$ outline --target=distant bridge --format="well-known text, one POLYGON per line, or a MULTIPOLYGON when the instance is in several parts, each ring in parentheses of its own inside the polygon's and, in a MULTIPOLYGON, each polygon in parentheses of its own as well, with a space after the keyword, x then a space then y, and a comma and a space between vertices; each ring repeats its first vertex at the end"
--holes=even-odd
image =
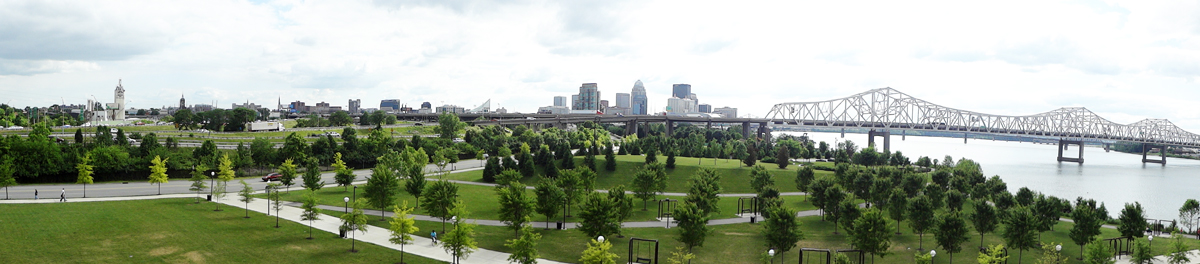
POLYGON ((1165 146, 1200 147, 1200 135, 1188 132, 1163 119, 1147 119, 1126 125, 1109 121, 1082 107, 1068 107, 1028 116, 1010 116, 986 114, 941 106, 908 95, 891 88, 879 88, 842 98, 816 102, 777 103, 766 116, 777 124, 785 123, 792 125, 870 129, 869 136, 872 142, 876 136, 884 136, 887 149, 887 136, 894 130, 909 130, 951 132, 964 132, 964 140, 967 133, 1005 135, 1016 135, 1059 138, 1059 161, 1083 162, 1082 144, 1084 140, 1124 141, 1143 144, 1143 162, 1165 164, 1165 146), (1062 151, 1066 145, 1079 145, 1080 149, 1078 158, 1062 157, 1062 151), (1164 154, 1159 160, 1146 159, 1146 149, 1159 146, 1164 154))

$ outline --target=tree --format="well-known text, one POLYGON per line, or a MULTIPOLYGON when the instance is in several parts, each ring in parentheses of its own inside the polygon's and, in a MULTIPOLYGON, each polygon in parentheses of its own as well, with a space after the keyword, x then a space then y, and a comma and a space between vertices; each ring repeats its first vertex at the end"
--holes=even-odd
POLYGON ((632 206, 633 199, 625 191, 624 185, 618 185, 609 189, 608 196, 614 203, 617 208, 615 209, 617 216, 616 222, 618 223, 618 235, 621 234, 620 228, 625 219, 631 216, 632 212, 632 206))
POLYGON ((945 204, 945 186, 934 183, 926 186, 922 192, 924 196, 928 197, 934 209, 938 209, 942 208, 945 204))
POLYGON ((254 200, 253 196, 253 188, 247 183, 243 180, 239 180, 243 187, 238 193, 239 195, 239 201, 242 201, 245 205, 245 212, 246 214, 244 218, 249 218, 248 213, 248 203, 254 200))
POLYGON ((1073 242, 1081 247, 1081 258, 1083 258, 1084 249, 1083 248, 1086 244, 1092 242, 1096 236, 1101 234, 1100 229, 1103 223, 1095 207, 1095 201, 1079 199, 1075 207, 1071 213, 1071 217, 1075 224, 1068 233, 1073 242))
POLYGON ((500 187, 496 189, 497 196, 500 207, 499 210, 499 220, 506 223, 507 226, 514 231, 516 236, 520 236, 520 230, 528 223, 529 217, 535 212, 535 198, 527 195, 525 186, 518 181, 506 187, 500 187))
POLYGON ((910 221, 910 226, 914 232, 919 233, 919 246, 918 251, 923 250, 923 234, 931 228, 935 224, 934 211, 933 205, 928 197, 924 196, 919 196, 909 200, 907 209, 908 213, 907 217, 910 221))
POLYGON ((776 148, 776 162, 779 169, 785 169, 790 163, 789 148, 785 146, 781 146, 776 148))
POLYGON ((565 193, 556 185, 552 179, 546 178, 542 178, 534 190, 537 197, 537 207, 536 209, 538 213, 546 216, 548 226, 550 218, 558 214, 560 209, 562 208, 561 203, 565 202, 565 193))
POLYGON ((520 180, 523 176, 515 170, 504 170, 498 174, 498 176, 495 180, 497 184, 496 187, 506 187, 511 185, 515 183, 520 185, 520 180))
POLYGON ((416 198, 416 208, 420 207, 421 198, 426 187, 427 183, 424 169, 427 163, 428 159, 423 150, 414 149, 410 147, 406 147, 402 154, 404 158, 404 174, 407 179, 404 185, 405 191, 416 198))
POLYGON ((83 197, 86 198, 86 185, 93 183, 93 170, 94 166, 90 165, 92 157, 90 152, 79 159, 79 163, 75 166, 78 172, 77 180, 76 184, 84 184, 84 188, 83 197))
POLYGON ((447 181, 435 181, 426 188, 423 192, 426 198, 421 203, 428 215, 432 217, 436 217, 441 219, 443 224, 443 232, 445 232, 445 221, 452 217, 453 210, 458 197, 458 187, 454 183, 447 181))
POLYGON ((675 252, 672 252, 670 257, 667 260, 669 264, 690 264, 691 260, 696 258, 694 254, 688 252, 682 247, 676 247, 675 252))
POLYGON ((615 259, 617 255, 609 251, 612 246, 607 240, 601 242, 593 238, 588 244, 587 248, 581 255, 580 262, 584 264, 616 264, 615 259))
POLYGON ((676 154, 676 150, 672 149, 666 151, 667 157, 667 158, 665 166, 667 169, 673 169, 675 168, 676 158, 675 159, 676 154))
POLYGON ((648 164, 657 162, 657 150, 652 148, 653 149, 648 149, 645 154, 645 164, 648 164))
POLYGON ((851 230, 850 243, 854 248, 872 254, 872 259, 876 256, 885 256, 890 246, 890 238, 893 231, 884 218, 883 213, 877 209, 872 209, 866 211, 862 216, 855 220, 851 230))
POLYGON ((1182 235, 1177 233, 1172 235, 1172 241, 1169 247, 1171 249, 1171 253, 1168 254, 1167 259, 1169 264, 1182 264, 1190 262, 1189 253, 1189 248, 1182 235))
MULTIPOLYGON (((795 183, 798 190, 802 192, 809 192, 809 185, 813 182, 815 178, 815 174, 811 166, 803 166, 797 170, 797 174, 795 179, 795 183)), ((806 198, 807 202, 807 195, 806 198)))
POLYGON ((343 126, 351 124, 353 120, 347 113, 346 111, 336 111, 330 115, 329 121, 332 126, 343 126))
POLYGON ((938 245, 946 251, 950 253, 950 259, 952 263, 954 253, 960 252, 962 248, 961 244, 969 239, 966 221, 961 217, 959 212, 955 211, 947 211, 938 217, 934 235, 938 245))
POLYGON ((974 204, 974 213, 969 216, 971 222, 974 228, 981 236, 981 247, 983 247, 983 239, 985 234, 988 233, 994 232, 998 225, 997 217, 998 218, 995 207, 982 200, 980 200, 974 204))
POLYGON ((496 182, 496 175, 501 172, 499 158, 495 156, 488 158, 482 173, 482 178, 483 182, 488 183, 492 183, 496 182))
POLYGON ((1063 210, 1058 199, 1052 196, 1046 197, 1039 195, 1032 209, 1036 219, 1038 220, 1037 229, 1039 233, 1039 239, 1041 233, 1052 230, 1053 226, 1058 223, 1063 210))
POLYGON ((1093 243, 1096 241, 1091 241, 1086 247, 1084 254, 1084 263, 1089 264, 1112 264, 1116 261, 1112 258, 1113 254, 1109 251, 1108 246, 1102 243, 1093 243))
POLYGON ((444 112, 439 115, 437 131, 441 139, 452 140, 456 138, 459 131, 465 127, 465 123, 462 122, 457 115, 449 112, 444 112))
POLYGON ((747 149, 746 154, 742 161, 747 167, 754 166, 758 158, 757 154, 757 150, 755 144, 751 143, 747 145, 747 149))
POLYGON ((796 212, 792 209, 780 206, 771 208, 767 210, 764 216, 766 218, 763 223, 763 233, 765 236, 767 247, 779 250, 781 255, 794 247, 798 241, 804 238, 804 234, 800 229, 800 224, 796 217, 796 212))
POLYGON ((811 198, 811 203, 817 208, 822 210, 823 214, 828 204, 825 194, 829 188, 832 188, 835 184, 833 180, 828 177, 823 177, 817 179, 809 185, 810 194, 811 198))
POLYGON ((1198 218, 1200 218, 1200 203, 1195 199, 1188 199, 1179 210, 1179 223, 1183 226, 1187 228, 1186 232, 1187 231, 1194 233, 1198 218))
POLYGON ((316 191, 321 189, 326 182, 320 181, 321 177, 321 173, 319 169, 318 159, 310 157, 307 163, 306 170, 303 177, 303 187, 312 191, 316 191))
MULTIPOLYGON (((1061 244, 1051 243, 1043 243, 1042 246, 1043 256, 1039 259, 1037 261, 1038 264, 1056 264, 1065 263, 1069 260, 1065 256, 1061 254, 1061 251, 1056 249, 1061 248, 1061 244)), ((958 164, 962 164, 961 162, 958 164)))
MULTIPOLYGON (((228 182, 234 179, 235 175, 234 171, 232 169, 232 162, 227 153, 219 159, 219 162, 217 177, 219 190, 215 191, 213 199, 216 200, 225 196, 227 190, 228 182)), ((220 211, 219 206, 220 203, 213 203, 217 205, 216 211, 220 211)))
POLYGON ((538 243, 543 236, 533 231, 531 227, 527 226, 523 226, 519 232, 519 237, 515 239, 509 239, 505 245, 510 249, 511 253, 507 260, 513 263, 524 264, 535 264, 540 256, 537 249, 538 243))
POLYGON ((605 195, 593 192, 588 195, 581 206, 579 214, 580 220, 578 229, 589 237, 604 236, 615 234, 619 232, 619 223, 617 222, 618 216, 616 211, 617 205, 605 195))
POLYGON ((1016 207, 1010 210, 1008 217, 1004 218, 1005 228, 1000 234, 1005 241, 1008 248, 1020 250, 1018 259, 1019 263, 1024 250, 1030 249, 1036 246, 1037 241, 1036 234, 1036 226, 1038 221, 1030 210, 1026 207, 1016 207))
POLYGON ((335 182, 340 186, 344 186, 344 190, 348 192, 348 188, 353 182, 357 176, 353 172, 344 162, 342 159, 342 154, 339 152, 334 154, 334 162, 332 163, 335 173, 335 182))
MULTIPOLYGON (((340 229, 352 234, 356 231, 366 233, 368 227, 367 222, 367 218, 362 209, 367 206, 367 200, 364 198, 358 198, 352 202, 352 209, 350 213, 344 214, 339 217, 342 221, 340 229)), ((358 252, 353 247, 355 240, 352 236, 352 247, 351 252, 358 252)))
POLYGON ((657 191, 656 185, 658 172, 654 170, 650 165, 645 166, 634 175, 633 186, 634 196, 639 199, 643 200, 643 211, 647 210, 646 207, 647 200, 655 199, 657 191))
POLYGON ((200 192, 209 187, 204 183, 207 178, 204 174, 208 169, 205 165, 201 164, 197 164, 191 174, 192 176, 190 179, 192 183, 188 189, 197 193, 196 203, 199 203, 200 199, 199 198, 200 192))
POLYGON ((763 189, 767 186, 771 186, 775 185, 774 179, 772 178, 772 174, 766 170, 763 166, 759 165, 755 165, 751 171, 751 186, 756 193, 761 193, 763 189))
POLYGON ((536 172, 534 159, 529 145, 525 143, 522 143, 520 150, 517 156, 518 166, 520 172, 523 177, 533 177, 536 172))
POLYGON ((1148 230, 1148 224, 1145 218, 1142 207, 1139 202, 1131 204, 1126 203, 1124 209, 1122 210, 1118 219, 1119 224, 1117 228, 1123 237, 1137 238, 1144 236, 1144 230, 1148 230))
POLYGON ((404 245, 410 244, 414 241, 412 234, 418 232, 419 228, 415 224, 414 218, 408 215, 415 209, 408 207, 407 201, 398 206, 393 206, 393 216, 389 222, 389 230, 391 234, 389 241, 391 243, 401 245, 401 263, 404 263, 404 245))
POLYGON ((900 222, 904 220, 907 212, 908 200, 903 191, 899 188, 892 188, 888 201, 885 205, 888 211, 890 218, 896 221, 896 235, 900 234, 900 222))
POLYGON ((395 204, 395 197, 401 190, 397 172, 402 165, 400 154, 394 151, 389 150, 386 154, 378 158, 376 167, 372 169, 372 175, 368 180, 365 186, 364 196, 368 199, 370 205, 380 209, 381 213, 381 221, 385 220, 383 211, 395 204))
POLYGON ((713 213, 719 213, 720 210, 718 204, 720 200, 719 194, 721 194, 720 177, 714 169, 708 168, 699 168, 689 181, 690 187, 684 202, 693 204, 706 215, 713 213))
POLYGON ((593 171, 596 171, 596 160, 595 155, 592 151, 588 151, 585 155, 583 161, 584 164, 586 168, 588 168, 593 171))
POLYGON ((612 150, 612 149, 611 145, 605 153, 605 169, 608 171, 615 171, 616 169, 616 163, 615 156, 612 150))
POLYGON ((293 164, 293 159, 289 158, 284 161, 278 168, 280 175, 279 179, 281 183, 285 186, 285 191, 291 192, 286 189, 295 183, 294 181, 296 177, 297 171, 297 165, 293 164))
POLYGON ((446 253, 451 254, 455 260, 465 259, 478 248, 474 238, 475 234, 474 229, 476 224, 467 223, 468 212, 461 200, 456 200, 453 204, 451 214, 454 221, 453 228, 445 234, 443 241, 442 246, 446 253))
MULTIPOLYGON (((1007 263, 1007 259, 1010 257, 1005 253, 1004 246, 1001 244, 989 246, 985 251, 980 252, 977 258, 977 262, 980 264, 1002 264, 1007 263)), ((928 163, 928 157, 921 157, 927 161, 928 163)), ((1111 264, 1110 262, 1105 264, 1111 264)))
POLYGON ((703 246, 706 236, 712 232, 712 228, 708 226, 709 219, 708 212, 701 209, 694 203, 690 202, 685 202, 676 208, 672 213, 673 220, 677 221, 679 229, 676 239, 685 245, 690 252, 693 247, 703 246))
POLYGON ((83 138, 82 129, 83 128, 78 128, 75 133, 74 139, 76 144, 82 144, 84 140, 83 138))
POLYGON ((0 163, 0 186, 5 188, 6 195, 6 199, 8 199, 8 187, 17 185, 14 175, 15 173, 15 169, 11 157, 2 157, 0 163))
MULTIPOLYGON (((319 198, 315 195, 315 190, 309 189, 304 195, 303 199, 303 203, 301 207, 304 211, 301 215, 301 221, 309 221, 309 237, 306 239, 312 239, 312 225, 313 221, 320 219, 320 209, 317 207, 320 202, 319 198)), ((249 187, 247 184, 247 190, 249 187)))
MULTIPOLYGON (((965 195, 957 190, 951 190, 945 193, 946 205, 947 209, 954 211, 960 211, 966 198, 965 195)), ((1057 222, 1057 217, 1053 221, 1057 222)))
POLYGON ((1149 264, 1153 263, 1154 257, 1151 247, 1142 241, 1140 240, 1135 240, 1133 246, 1133 251, 1130 257, 1130 263, 1137 264, 1149 264))
POLYGON ((161 195, 161 183, 168 183, 168 178, 166 172, 167 169, 166 166, 167 159, 161 159, 157 154, 153 160, 151 160, 152 166, 149 166, 151 173, 149 176, 149 183, 153 184, 157 183, 159 186, 158 190, 158 194, 161 195))

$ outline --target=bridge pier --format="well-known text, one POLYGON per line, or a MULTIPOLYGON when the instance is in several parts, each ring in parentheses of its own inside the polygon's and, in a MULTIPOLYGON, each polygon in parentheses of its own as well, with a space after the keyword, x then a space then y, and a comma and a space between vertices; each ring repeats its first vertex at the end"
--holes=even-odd
POLYGON ((638 123, 635 119, 635 121, 630 121, 626 123, 626 127, 625 132, 626 130, 626 136, 631 135, 636 135, 638 132, 638 123))
POLYGON ((1076 162, 1080 164, 1084 163, 1083 154, 1084 149, 1082 140, 1066 140, 1060 139, 1058 145, 1058 154, 1057 161, 1060 162, 1066 161, 1069 162, 1076 162), (1063 150, 1070 145, 1078 145, 1079 153, 1077 158, 1071 158, 1063 156, 1063 150))
POLYGON ((875 137, 883 137, 883 148, 884 152, 890 152, 890 131, 885 130, 883 131, 878 131, 871 129, 868 133, 869 138, 868 141, 868 146, 872 147, 875 146, 875 137))
POLYGON ((1142 163, 1156 163, 1166 165, 1166 155, 1165 157, 1166 145, 1155 145, 1144 143, 1142 145, 1142 163), (1159 147, 1160 151, 1160 160, 1147 159, 1147 155, 1149 148, 1155 146, 1159 147))
POLYGON ((902 132, 902 140, 903 142, 906 138, 906 130, 901 130, 902 132))
POLYGON ((764 122, 760 123, 758 123, 759 125, 757 136, 760 138, 764 138, 768 140, 768 143, 770 138, 768 123, 764 122))
POLYGON ((673 137, 673 133, 674 121, 668 119, 665 123, 666 127, 667 138, 668 137, 673 137))
POLYGON ((747 139, 751 138, 749 137, 750 133, 749 126, 750 122, 742 122, 741 127, 742 125, 742 132, 743 138, 747 139))
MULTIPOLYGON (((968 135, 969 134, 965 133, 963 134, 964 144, 966 144, 967 143, 968 135)), ((1061 158, 1061 153, 1060 156, 1061 158)))

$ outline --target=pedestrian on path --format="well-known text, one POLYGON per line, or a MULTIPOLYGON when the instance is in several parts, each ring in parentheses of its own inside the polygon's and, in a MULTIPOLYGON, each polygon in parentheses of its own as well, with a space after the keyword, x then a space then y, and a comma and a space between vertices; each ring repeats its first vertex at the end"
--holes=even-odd
POLYGON ((64 202, 66 201, 65 196, 65 188, 63 188, 61 193, 60 196, 60 202, 64 202))
POLYGON ((38 191, 39 190, 35 189, 35 200, 39 199, 38 198, 38 191))
POLYGON ((431 239, 434 245, 436 245, 438 242, 437 234, 436 231, 432 231, 431 234, 431 239))

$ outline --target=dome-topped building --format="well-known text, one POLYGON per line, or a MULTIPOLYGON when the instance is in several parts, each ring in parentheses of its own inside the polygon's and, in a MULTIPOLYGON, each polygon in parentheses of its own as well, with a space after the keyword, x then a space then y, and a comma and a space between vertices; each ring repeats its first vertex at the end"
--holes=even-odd
POLYGON ((637 115, 646 115, 648 111, 648 100, 645 89, 642 82, 639 80, 637 80, 634 85, 631 94, 632 95, 631 102, 632 114, 637 115))

